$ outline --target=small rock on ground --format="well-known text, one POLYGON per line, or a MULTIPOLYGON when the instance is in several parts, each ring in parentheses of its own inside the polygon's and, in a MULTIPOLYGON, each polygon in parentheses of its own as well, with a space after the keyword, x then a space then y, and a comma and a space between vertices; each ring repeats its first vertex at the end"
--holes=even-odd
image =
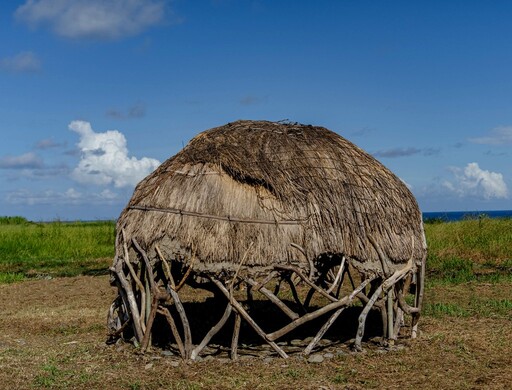
POLYGON ((318 354, 314 354, 310 356, 309 357, 307 360, 309 363, 320 363, 324 361, 324 357, 322 355, 318 354))

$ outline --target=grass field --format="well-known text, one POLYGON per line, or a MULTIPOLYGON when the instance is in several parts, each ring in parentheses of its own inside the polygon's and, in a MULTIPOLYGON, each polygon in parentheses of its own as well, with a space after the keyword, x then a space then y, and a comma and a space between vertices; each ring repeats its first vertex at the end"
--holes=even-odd
POLYGON ((39 223, 30 222, 20 217, 2 217, 0 221, 0 283, 4 282, 17 281, 32 277, 59 276, 72 276, 82 274, 91 274, 105 272, 113 256, 115 223, 111 221, 67 223, 63 222, 39 223))
MULTIPOLYGON (((113 256, 114 222, 35 224, 22 219, 0 218, 0 383, 0 388, 175 389, 364 389, 369 388, 436 389, 510 389, 512 381, 512 263, 512 220, 482 219, 448 223, 429 223, 425 225, 429 251, 425 305, 418 340, 400 339, 398 349, 384 353, 367 339, 364 353, 354 354, 347 348, 345 352, 316 365, 298 357, 287 360, 243 359, 237 362, 211 360, 189 363, 164 355, 158 349, 141 356, 130 344, 106 345, 105 313, 116 292, 109 286, 106 272, 113 256)), ((190 300, 197 299, 195 292, 190 290, 190 300)))
MULTIPOLYGON (((0 217, 0 283, 16 281, 34 277, 46 277, 86 275, 106 272, 114 255, 115 225, 114 221, 82 222, 66 222, 34 223, 20 217, 0 217)), ((512 280, 512 219, 499 219, 481 218, 447 223, 436 221, 425 224, 425 228, 429 251, 427 263, 428 281, 433 283, 446 282, 489 281, 505 279, 512 280)))

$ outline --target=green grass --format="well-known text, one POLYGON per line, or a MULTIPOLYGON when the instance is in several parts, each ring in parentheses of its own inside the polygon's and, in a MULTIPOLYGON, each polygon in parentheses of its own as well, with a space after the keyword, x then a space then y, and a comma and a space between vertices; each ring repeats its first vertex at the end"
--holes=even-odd
POLYGON ((497 317, 512 319, 512 300, 506 299, 473 299, 469 302, 465 304, 458 302, 433 302, 435 303, 426 302, 426 303, 423 309, 422 315, 438 318, 446 317, 482 317, 486 318, 497 317))
POLYGON ((32 223, 26 219, 26 218, 18 216, 13 216, 15 217, 0 217, 0 225, 26 225, 32 223))
POLYGON ((115 225, 113 221, 66 223, 62 222, 40 223, 32 223, 20 217, 0 218, 0 283, 19 280, 23 277, 46 275, 57 276, 69 276, 85 273, 104 272, 108 266, 107 259, 111 259, 114 253, 115 225))
POLYGON ((431 281, 439 281, 451 283, 461 283, 474 280, 487 281, 512 280, 512 218, 498 219, 484 218, 470 219, 462 221, 441 223, 437 221, 425 224, 425 231, 428 245, 427 276, 431 281))
MULTIPOLYGON (((37 223, 31 222, 22 217, 0 217, 0 283, 16 282, 27 277, 42 276, 70 276, 74 275, 106 272, 114 253, 115 222, 111 221, 64 223, 66 222, 37 223)), ((484 217, 456 222, 426 221, 425 228, 428 245, 427 274, 427 284, 445 283, 454 284, 475 281, 497 282, 504 281, 512 281, 512 219, 492 219, 484 217)))
POLYGON ((0 272, 0 284, 4 284, 16 282, 21 281, 25 279, 25 275, 22 273, 4 272, 0 272))

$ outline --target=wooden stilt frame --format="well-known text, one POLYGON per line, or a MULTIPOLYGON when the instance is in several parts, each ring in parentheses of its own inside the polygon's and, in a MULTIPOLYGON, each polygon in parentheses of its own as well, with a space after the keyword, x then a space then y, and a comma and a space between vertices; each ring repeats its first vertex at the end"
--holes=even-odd
POLYGON ((117 255, 111 270, 119 295, 109 309, 109 327, 112 338, 123 337, 129 329, 144 353, 152 345, 151 336, 156 317, 161 316, 168 325, 170 334, 175 341, 180 355, 184 359, 197 360, 215 335, 227 324, 229 319, 234 313, 234 322, 229 356, 236 361, 239 351, 238 346, 242 321, 248 324, 261 339, 271 347, 277 355, 283 358, 288 358, 287 350, 276 342, 305 324, 325 316, 323 324, 302 352, 309 356, 345 309, 357 298, 364 304, 359 320, 354 346, 356 350, 361 350, 367 316, 373 308, 381 311, 383 326, 383 334, 391 345, 397 337, 404 322, 404 314, 412 317, 411 336, 416 337, 424 290, 424 264, 416 268, 411 260, 402 268, 390 274, 388 267, 389 263, 376 243, 372 242, 381 259, 383 273, 351 275, 355 269, 348 258, 343 257, 329 269, 321 268, 319 272, 308 260, 305 269, 289 264, 278 264, 264 273, 255 273, 241 261, 234 273, 201 272, 194 270, 195 255, 188 267, 172 265, 180 260, 166 260, 157 245, 153 251, 157 256, 150 259, 147 251, 134 238, 129 243, 123 230, 116 239, 122 239, 122 253, 117 255), (226 299, 226 308, 221 317, 204 336, 198 344, 193 343, 191 325, 180 296, 180 288, 186 284, 196 287, 200 285, 195 278, 210 280, 209 285, 226 299), (258 293, 285 315, 289 322, 278 329, 264 330, 257 322, 250 309, 245 308, 235 290, 236 286, 245 287, 248 291, 246 304, 258 293), (282 280, 289 282, 291 294, 298 306, 292 307, 279 296, 279 287, 282 280), (413 306, 408 305, 405 299, 413 273, 416 277, 415 301, 413 306), (321 305, 309 308, 313 293, 317 297, 315 302, 325 302, 321 305), (351 286, 347 295, 341 293, 345 281, 351 286), (138 255, 137 259, 129 259, 130 248, 138 255), (276 287, 273 293, 267 286, 271 281, 276 287), (292 279, 300 280, 300 292, 292 279), (300 296, 305 293, 304 287, 308 287, 305 299, 300 296), (328 271, 331 279, 325 279, 328 271), (174 277, 180 281, 176 285, 174 277))

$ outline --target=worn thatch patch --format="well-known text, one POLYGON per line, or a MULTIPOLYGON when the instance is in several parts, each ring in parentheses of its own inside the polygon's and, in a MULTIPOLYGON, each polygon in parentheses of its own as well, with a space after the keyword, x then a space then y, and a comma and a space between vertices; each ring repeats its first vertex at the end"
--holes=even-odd
POLYGON ((426 252, 421 213, 412 194, 401 180, 370 155, 337 134, 325 128, 306 125, 260 121, 238 121, 200 133, 179 153, 166 161, 138 185, 131 200, 119 218, 118 228, 124 228, 128 238, 135 238, 150 252, 157 243, 167 258, 187 261, 193 252, 197 259, 194 269, 222 270, 235 268, 243 260, 245 265, 256 268, 292 262, 307 269, 307 259, 296 246, 302 247, 308 259, 317 259, 324 254, 344 255, 360 270, 380 273, 382 268, 377 251, 369 240, 370 236, 389 259, 390 271, 401 268, 412 256, 416 263, 424 261, 426 252))

